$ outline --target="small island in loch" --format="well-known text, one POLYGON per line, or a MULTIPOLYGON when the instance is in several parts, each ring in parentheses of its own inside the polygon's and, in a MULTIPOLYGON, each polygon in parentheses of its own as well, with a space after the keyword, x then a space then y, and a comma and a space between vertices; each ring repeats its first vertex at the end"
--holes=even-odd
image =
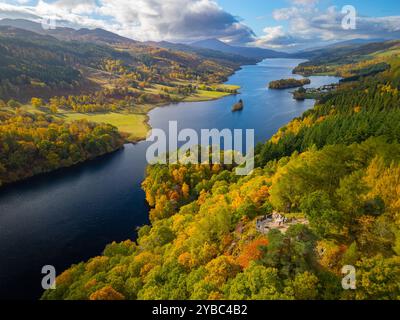
POLYGON ((269 89, 285 89, 301 87, 305 85, 307 85, 311 83, 311 80, 307 78, 303 79, 297 79, 292 78, 288 79, 283 79, 269 82, 269 89))
POLYGON ((235 112, 243 110, 244 106, 243 100, 241 98, 238 103, 237 101, 237 103, 233 105, 232 110, 232 112, 235 112))

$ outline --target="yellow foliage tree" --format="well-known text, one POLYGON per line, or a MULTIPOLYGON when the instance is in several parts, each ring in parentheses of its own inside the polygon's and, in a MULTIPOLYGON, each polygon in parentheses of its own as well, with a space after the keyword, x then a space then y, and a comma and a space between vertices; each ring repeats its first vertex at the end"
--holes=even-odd
POLYGON ((182 188, 182 193, 184 197, 184 198, 188 198, 189 197, 190 189, 189 185, 188 185, 185 183, 183 183, 182 188))
POLYGON ((34 108, 38 108, 42 107, 44 103, 43 104, 43 100, 39 98, 33 97, 31 100, 31 104, 34 108))

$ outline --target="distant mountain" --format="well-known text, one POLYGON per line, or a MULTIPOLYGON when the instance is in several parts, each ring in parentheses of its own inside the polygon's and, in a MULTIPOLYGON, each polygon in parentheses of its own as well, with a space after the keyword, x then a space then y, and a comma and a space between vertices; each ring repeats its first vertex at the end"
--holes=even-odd
POLYGON ((0 26, 8 26, 34 32, 37 33, 43 34, 45 30, 42 28, 41 24, 29 20, 19 19, 4 19, 0 20, 0 26))
POLYGON ((260 59, 271 58, 282 58, 289 57, 290 54, 267 49, 252 47, 231 46, 217 39, 208 39, 206 40, 198 41, 191 44, 191 46, 215 50, 227 53, 235 54, 250 58, 260 59))
POLYGON ((237 51, 231 46, 217 39, 205 39, 207 40, 203 40, 192 43, 191 45, 195 47, 199 47, 204 48, 221 51, 224 52, 228 52, 233 53, 237 51))
POLYGON ((330 55, 339 49, 340 52, 347 51, 351 51, 369 44, 376 43, 382 43, 388 40, 382 39, 353 39, 350 40, 339 42, 320 47, 309 48, 305 50, 294 53, 293 56, 297 58, 304 58, 311 59, 320 56, 322 57, 327 54, 330 55))
POLYGON ((331 45, 329 46, 332 47, 339 47, 351 45, 365 45, 365 44, 381 42, 387 41, 387 39, 380 38, 376 38, 374 39, 355 39, 344 41, 338 42, 331 45))
MULTIPOLYGON (((289 57, 289 54, 261 48, 232 46, 216 39, 210 39, 196 42, 190 45, 178 44, 163 41, 161 42, 148 42, 144 44, 172 50, 194 53, 209 58, 235 61, 239 61, 243 64, 251 64, 266 58, 276 58, 289 57)), ((33 21, 22 19, 1 19, 0 26, 8 26, 33 32, 43 35, 48 35, 64 41, 79 41, 110 45, 121 44, 131 45, 136 44, 140 44, 140 42, 120 36, 114 33, 101 29, 76 29, 64 27, 58 27, 55 29, 49 29, 43 28, 41 24, 33 21)))
POLYGON ((137 43, 137 41, 124 37, 118 35, 114 33, 99 28, 95 29, 80 29, 75 31, 70 34, 69 39, 64 39, 68 37, 68 34, 63 34, 61 28, 57 29, 51 31, 55 31, 55 36, 60 38, 65 38, 62 40, 79 40, 91 42, 103 42, 109 44, 120 44, 124 43, 129 44, 137 43))
POLYGON ((246 65, 258 63, 260 59, 242 56, 234 53, 223 52, 223 51, 204 48, 192 46, 184 44, 167 42, 168 41, 162 41, 160 42, 146 42, 143 44, 147 45, 171 50, 178 51, 195 54, 205 58, 210 59, 221 60, 225 62, 231 62, 235 64, 246 65))
POLYGON ((343 77, 350 77, 353 81, 361 76, 372 75, 387 70, 389 65, 382 61, 382 57, 386 56, 388 61, 393 57, 398 56, 400 52, 400 40, 392 40, 389 41, 369 43, 361 45, 357 44, 334 47, 329 47, 309 52, 304 56, 309 61, 302 63, 293 70, 294 73, 309 76, 315 74, 328 74, 337 75, 343 77), (359 66, 359 62, 368 62, 368 64, 359 66), (346 67, 339 70, 339 67, 346 67))
POLYGON ((361 46, 366 44, 386 41, 385 39, 381 39, 378 38, 374 39, 354 39, 343 41, 328 44, 317 47, 312 47, 298 52, 298 54, 303 52, 307 52, 319 50, 329 49, 336 48, 361 46))
POLYGON ((44 35, 50 35, 60 40, 69 41, 79 41, 92 42, 104 44, 133 44, 138 43, 131 39, 120 36, 116 34, 99 28, 95 29, 87 29, 85 28, 77 30, 72 28, 60 27, 55 28, 57 29, 47 29, 43 28, 41 24, 29 20, 19 19, 4 19, 0 21, 0 26, 8 26, 38 33, 44 35))
POLYGON ((343 59, 346 61, 350 61, 353 56, 367 55, 381 50, 387 50, 387 49, 398 45, 398 41, 388 41, 376 39, 376 41, 369 41, 358 39, 338 43, 321 48, 316 49, 312 50, 299 52, 294 55, 297 58, 307 59, 312 60, 312 64, 321 64, 341 62, 344 63, 343 59))

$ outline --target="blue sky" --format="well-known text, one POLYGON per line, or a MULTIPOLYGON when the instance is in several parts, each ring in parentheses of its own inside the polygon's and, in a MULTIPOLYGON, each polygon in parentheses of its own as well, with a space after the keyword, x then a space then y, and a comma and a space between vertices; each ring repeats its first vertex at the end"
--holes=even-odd
POLYGON ((55 20, 58 26, 101 28, 138 40, 185 42, 191 42, 208 38, 217 38, 228 43, 238 45, 259 46, 288 51, 301 49, 312 46, 358 38, 369 39, 387 39, 400 38, 400 7, 399 0, 382 0, 378 1, 364 0, 0 0, 0 18, 25 18, 40 22, 43 18, 55 20), (352 5, 356 11, 356 25, 350 29, 345 29, 342 24, 344 15, 341 11, 344 5, 352 5))
MULTIPOLYGON (((262 30, 268 25, 274 26, 280 24, 272 19, 272 13, 273 11, 281 8, 290 6, 290 1, 282 0, 231 0, 218 0, 218 3, 226 10, 236 16, 240 16, 246 24, 250 26, 257 34, 262 34, 262 30)), ((400 16, 400 0, 381 0, 377 1, 373 0, 321 0, 318 5, 319 9, 327 8, 331 6, 336 6, 340 8, 346 5, 353 5, 357 10, 360 15, 372 17, 382 17, 395 15, 400 16)))

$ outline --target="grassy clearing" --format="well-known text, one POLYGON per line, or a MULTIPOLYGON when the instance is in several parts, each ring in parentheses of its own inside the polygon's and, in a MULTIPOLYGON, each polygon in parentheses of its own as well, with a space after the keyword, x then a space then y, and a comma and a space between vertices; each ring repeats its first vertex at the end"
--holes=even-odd
POLYGON ((240 88, 241 87, 237 85, 221 84, 216 86, 218 87, 216 88, 223 88, 231 90, 239 90, 240 88))
POLYGON ((231 95, 228 93, 224 92, 210 91, 198 90, 196 94, 187 97, 182 101, 189 102, 202 101, 206 101, 210 100, 219 99, 226 96, 231 95))
MULTIPOLYGON (((206 101, 218 99, 231 95, 231 93, 218 91, 210 91, 202 90, 198 90, 196 94, 190 96, 185 98, 184 100, 185 102, 206 101)), ((239 90, 241 86, 222 84, 213 86, 216 90, 218 89, 227 90, 239 90)))
MULTIPOLYGON (((143 106, 143 112, 139 113, 121 112, 99 113, 77 113, 64 110, 60 110, 55 116, 67 122, 71 122, 75 120, 80 120, 85 119, 91 122, 100 123, 107 123, 113 125, 118 128, 119 131, 128 135, 127 140, 133 142, 145 139, 150 129, 151 129, 147 122, 148 117, 146 113, 151 109, 150 106, 143 106)), ((40 113, 44 114, 49 112, 44 108, 39 109, 35 108, 30 105, 23 105, 21 109, 33 113, 40 113)))
POLYGON ((147 115, 143 114, 127 113, 96 113, 92 114, 88 113, 83 113, 65 112, 58 115, 63 119, 68 122, 76 120, 85 119, 92 122, 101 123, 107 123, 113 125, 117 127, 119 131, 125 133, 129 135, 128 140, 131 141, 136 141, 141 140, 146 138, 150 128, 147 122, 147 115))

